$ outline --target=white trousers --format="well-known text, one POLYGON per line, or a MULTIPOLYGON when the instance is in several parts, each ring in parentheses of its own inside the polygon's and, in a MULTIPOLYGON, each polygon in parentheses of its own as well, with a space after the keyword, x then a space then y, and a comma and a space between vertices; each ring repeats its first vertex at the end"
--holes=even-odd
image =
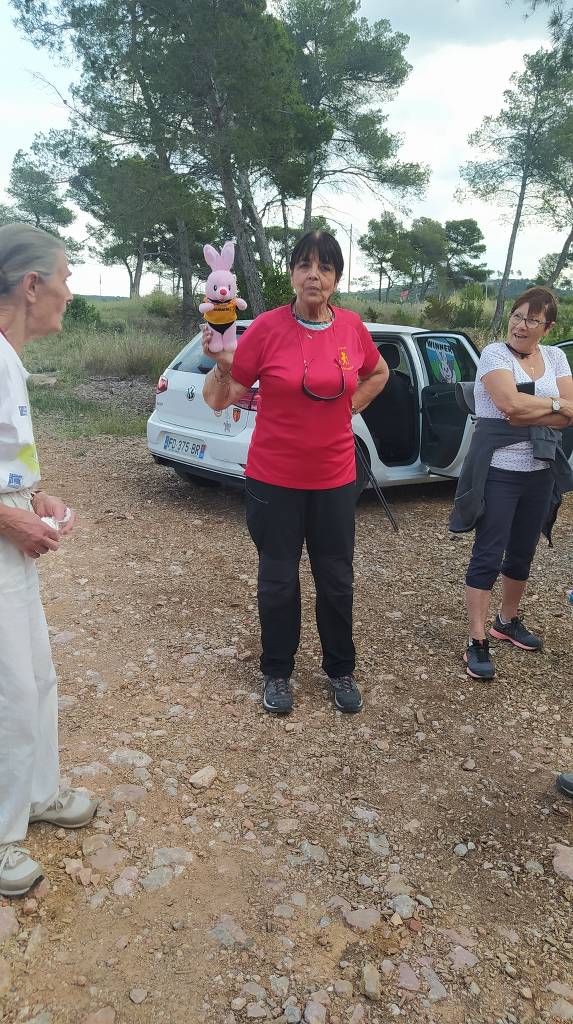
MULTIPOLYGON (((20 842, 26 835, 30 813, 44 810, 57 796, 59 784, 57 717, 57 681, 52 659, 46 621, 41 601, 35 560, 26 556, 0 535, 0 843, 20 842)), ((0 494, 0 502, 13 508, 31 509, 29 491, 21 491, 10 494, 0 494)))

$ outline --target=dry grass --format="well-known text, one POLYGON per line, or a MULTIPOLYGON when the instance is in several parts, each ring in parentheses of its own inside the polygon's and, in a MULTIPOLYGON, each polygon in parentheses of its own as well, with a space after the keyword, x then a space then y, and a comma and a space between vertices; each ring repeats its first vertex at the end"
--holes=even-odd
POLYGON ((56 335, 30 343, 26 348, 25 357, 26 365, 30 372, 57 372, 65 376, 80 378, 84 376, 145 377, 154 382, 181 347, 181 341, 178 337, 163 333, 145 330, 130 325, 121 333, 81 328, 73 328, 56 335))

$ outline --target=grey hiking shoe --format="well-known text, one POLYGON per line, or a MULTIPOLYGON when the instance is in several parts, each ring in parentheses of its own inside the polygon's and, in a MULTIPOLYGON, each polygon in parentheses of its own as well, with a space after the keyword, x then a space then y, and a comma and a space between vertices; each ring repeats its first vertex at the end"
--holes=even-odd
POLYGON ((11 844, 0 844, 0 895, 11 897, 21 896, 27 893, 43 876, 41 866, 28 855, 28 851, 13 843, 11 844))
POLYGON ((341 711, 350 713, 358 711, 362 708, 363 702, 361 694, 352 674, 333 678, 329 676, 329 681, 336 708, 341 711))
POLYGON ((73 829, 84 827, 93 819, 98 806, 97 801, 91 799, 84 794, 72 789, 62 789, 52 804, 42 812, 31 814, 29 819, 30 823, 45 822, 58 827, 73 829))
POLYGON ((289 679, 269 676, 264 676, 264 683, 263 706, 269 712, 279 714, 287 714, 291 712, 293 708, 293 694, 291 685, 289 679))

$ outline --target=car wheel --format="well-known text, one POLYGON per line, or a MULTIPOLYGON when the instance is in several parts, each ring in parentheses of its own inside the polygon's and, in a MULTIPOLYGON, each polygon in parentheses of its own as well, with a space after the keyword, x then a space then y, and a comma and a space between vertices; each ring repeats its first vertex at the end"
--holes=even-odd
MULTIPOLYGON (((357 503, 359 499, 366 487, 368 482, 368 475, 363 462, 358 453, 358 447, 359 443, 358 441, 355 453, 356 471, 355 499, 357 503)), ((370 467, 370 462, 368 453, 364 446, 360 444, 360 452, 370 467)))
POLYGON ((196 485, 200 487, 214 487, 219 486, 217 481, 207 477, 202 476, 198 474, 194 474, 181 467, 173 465, 173 468, 175 472, 181 479, 190 484, 196 485))

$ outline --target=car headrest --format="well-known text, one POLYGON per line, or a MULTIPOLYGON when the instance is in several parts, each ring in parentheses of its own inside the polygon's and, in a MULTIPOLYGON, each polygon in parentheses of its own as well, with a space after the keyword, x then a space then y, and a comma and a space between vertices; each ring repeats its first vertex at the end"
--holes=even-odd
POLYGON ((475 415, 474 381, 468 382, 455 382, 455 398, 460 409, 467 415, 475 415))
POLYGON ((390 370, 396 370, 400 364, 400 352, 398 346, 392 343, 382 343, 379 347, 380 354, 387 364, 390 370))

